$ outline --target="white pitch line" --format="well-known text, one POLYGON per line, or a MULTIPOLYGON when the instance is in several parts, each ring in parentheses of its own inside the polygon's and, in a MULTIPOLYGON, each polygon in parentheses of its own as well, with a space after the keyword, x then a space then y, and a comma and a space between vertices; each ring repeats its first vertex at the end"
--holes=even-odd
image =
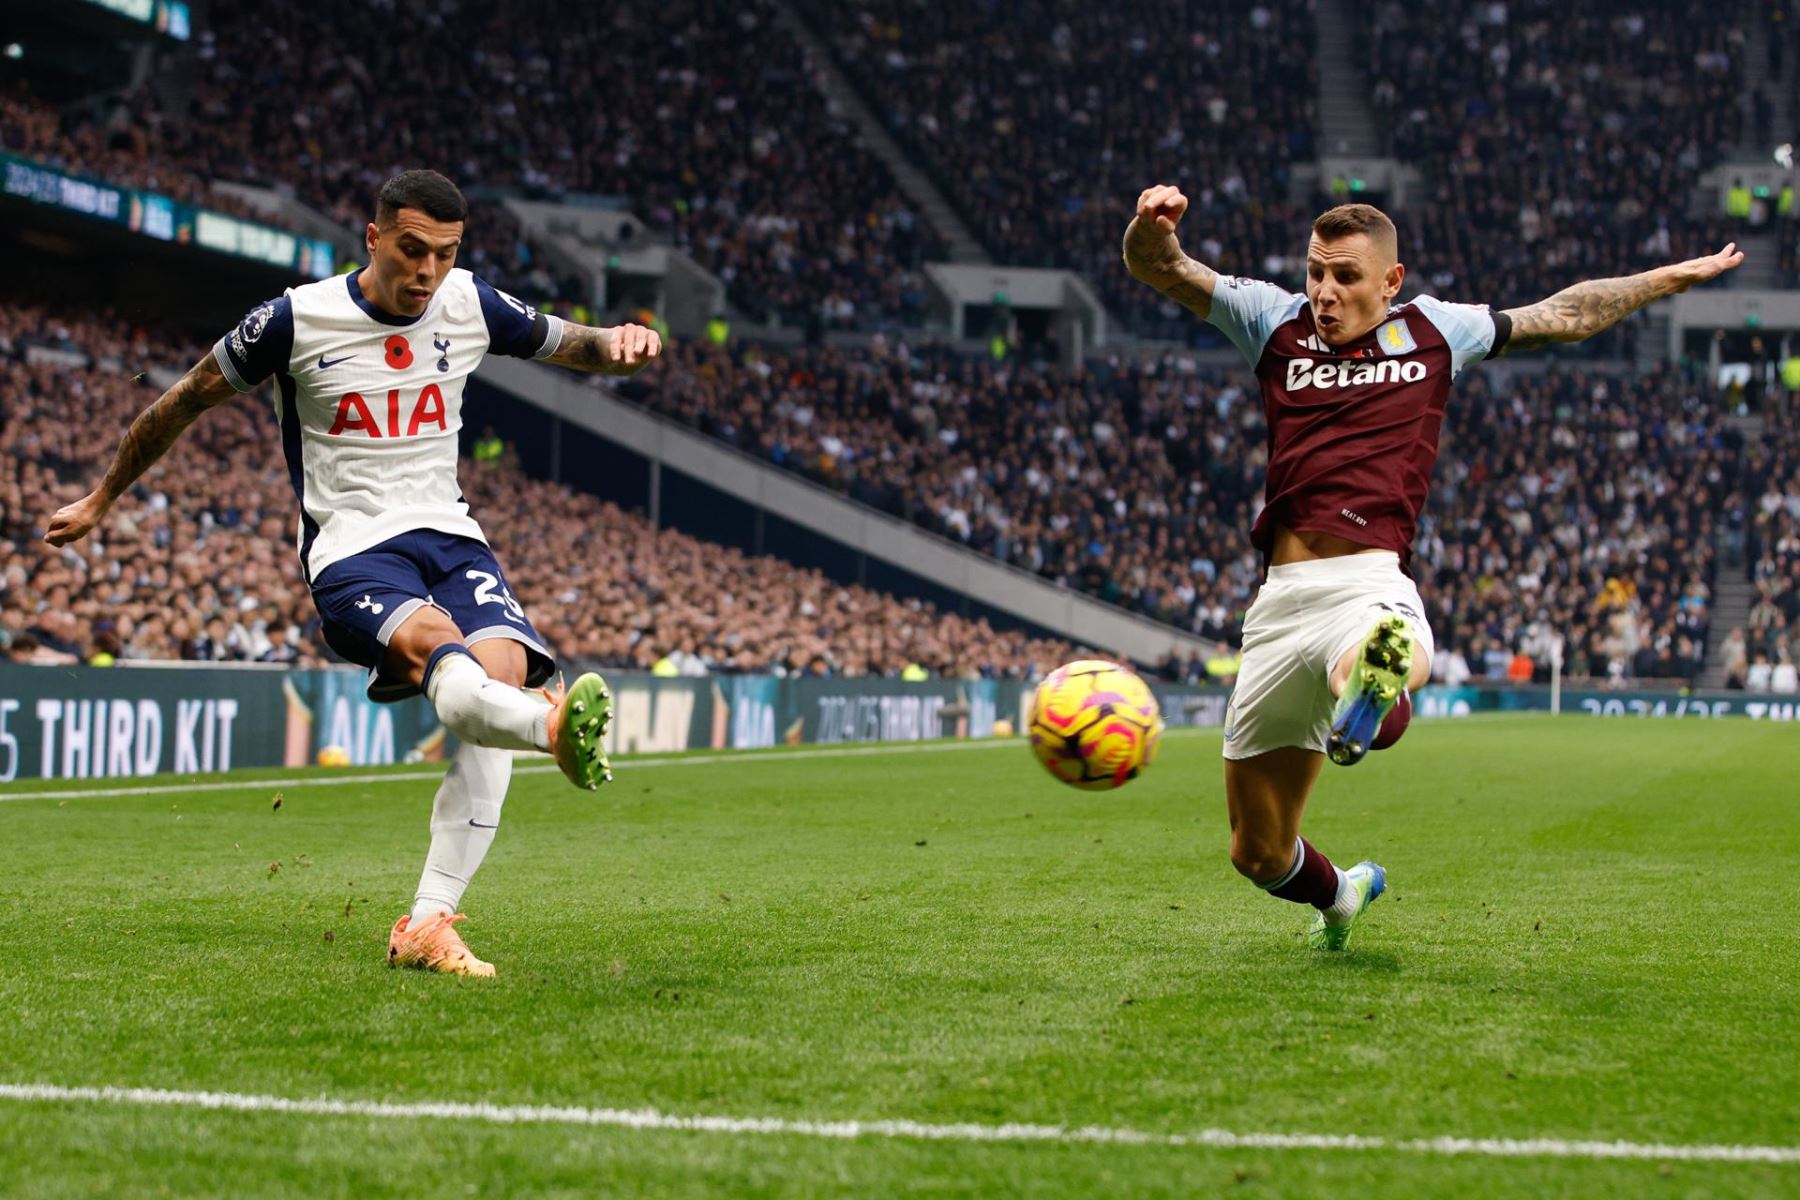
MULTIPOLYGON (((110 798, 222 792, 264 788, 300 788, 362 783, 380 783, 442 780, 444 769, 355 775, 327 774, 200 783, 107 788, 78 788, 0 793, 0 802, 51 799, 110 798)), ((829 747, 800 750, 777 750, 698 755, 675 755, 644 759, 623 758, 614 763, 618 772, 674 766, 740 765, 826 758, 847 758, 896 754, 917 754, 1011 748, 1017 753, 1026 746, 1021 739, 983 739, 960 742, 829 747)), ((515 767, 515 774, 556 774, 557 768, 547 764, 515 767)))
POLYGON ((153 1106, 240 1112, 403 1119, 452 1119, 503 1125, 540 1124, 760 1136, 790 1136, 845 1140, 868 1138, 987 1143, 1030 1142, 1256 1150, 1378 1151, 1434 1156, 1800 1164, 1800 1148, 1744 1145, 1672 1145, 1551 1139, 1394 1139, 1376 1136, 1256 1133, 1209 1129, 1183 1135, 1094 1126, 1072 1127, 1032 1124, 935 1124, 904 1120, 846 1120, 820 1121, 728 1116, 683 1116, 655 1110, 446 1102, 405 1103, 118 1087, 67 1087, 45 1084, 0 1084, 0 1101, 153 1106))

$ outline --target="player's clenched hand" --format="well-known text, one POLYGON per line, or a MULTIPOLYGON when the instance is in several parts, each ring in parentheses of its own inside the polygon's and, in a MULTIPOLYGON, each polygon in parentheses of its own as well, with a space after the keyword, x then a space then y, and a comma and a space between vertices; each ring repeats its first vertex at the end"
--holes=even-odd
POLYGON ((624 324, 610 329, 607 341, 605 372, 614 375, 630 375, 638 372, 659 356, 662 348, 660 336, 653 330, 637 324, 624 324))
POLYGON ((1156 231, 1165 235, 1174 233, 1188 206, 1188 200, 1178 187, 1171 185, 1158 185, 1147 189, 1139 195, 1136 214, 1139 221, 1152 224, 1156 231))
POLYGON ((1143 191, 1138 199, 1135 217, 1125 233, 1124 262, 1135 277, 1147 280, 1173 269, 1183 256, 1174 232, 1188 206, 1188 200, 1178 187, 1171 185, 1157 185, 1143 191))
POLYGON ((1708 281, 1740 265, 1745 257, 1734 241, 1726 245, 1719 253, 1672 265, 1667 269, 1672 273, 1675 292, 1684 292, 1693 285, 1708 281))
POLYGON ((104 517, 109 507, 98 493, 91 493, 85 497, 58 510, 52 517, 44 539, 50 545, 59 547, 80 539, 92 530, 104 517))

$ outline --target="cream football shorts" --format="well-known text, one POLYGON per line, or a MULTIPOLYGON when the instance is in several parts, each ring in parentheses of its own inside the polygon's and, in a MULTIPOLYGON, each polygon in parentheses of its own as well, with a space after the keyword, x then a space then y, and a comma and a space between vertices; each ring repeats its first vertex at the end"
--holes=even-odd
POLYGON ((1244 620, 1242 661, 1225 717, 1223 754, 1226 759, 1244 759, 1287 746, 1325 752, 1335 701, 1329 686, 1330 672, 1342 654, 1365 639, 1378 619, 1395 613, 1408 621, 1414 641, 1430 656, 1436 649, 1416 584, 1400 569, 1398 555, 1381 551, 1273 566, 1244 620))

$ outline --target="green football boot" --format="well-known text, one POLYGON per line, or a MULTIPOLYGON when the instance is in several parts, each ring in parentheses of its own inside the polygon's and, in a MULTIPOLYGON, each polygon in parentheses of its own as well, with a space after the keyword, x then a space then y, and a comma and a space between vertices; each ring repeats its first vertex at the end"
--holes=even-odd
POLYGON ((1348 882, 1359 894, 1356 912, 1349 920, 1339 924, 1328 923, 1323 911, 1318 912, 1308 934, 1307 943, 1316 949, 1341 951, 1347 948, 1354 923, 1385 890, 1385 871, 1380 865, 1365 860, 1345 872, 1348 882))
POLYGON ((546 721, 548 747, 558 767, 576 787, 591 791, 614 778, 602 742, 613 713, 610 693, 602 676, 590 672, 577 678, 572 685, 555 693, 540 689, 552 705, 546 721))
POLYGON ((1412 636, 1405 618, 1390 615, 1378 622, 1363 646, 1334 709, 1326 751, 1332 762, 1343 766, 1354 765, 1366 755, 1386 719, 1405 691, 1412 666, 1412 636))

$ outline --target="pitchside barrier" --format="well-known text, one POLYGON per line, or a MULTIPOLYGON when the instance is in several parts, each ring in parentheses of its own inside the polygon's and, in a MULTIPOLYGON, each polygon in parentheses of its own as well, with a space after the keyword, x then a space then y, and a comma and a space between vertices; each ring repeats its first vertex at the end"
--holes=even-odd
MULTIPOLYGON (((293 767, 315 762, 325 748, 341 749, 352 766, 442 760, 455 746, 423 699, 376 706, 365 697, 366 673, 348 668, 291 670, 253 665, 223 666, 37 667, 0 663, 0 779, 101 778, 171 773, 195 775, 249 767, 293 767)), ((622 753, 980 737, 1023 727, 1032 688, 1017 681, 778 678, 767 676, 672 678, 608 670, 617 712, 608 736, 609 752, 622 753)), ((1227 691, 1169 686, 1157 689, 1170 725, 1215 726, 1222 723, 1227 691)))
MULTIPOLYGON (((0 779, 100 778, 171 773, 194 775, 248 767, 294 767, 314 762, 325 748, 341 749, 352 766, 441 760, 455 747, 424 700, 377 706, 365 699, 365 673, 347 668, 294 670, 252 666, 35 667, 0 663, 0 779)), ((1014 680, 785 679, 762 675, 666 679, 641 673, 607 671, 617 706, 607 748, 622 753, 983 737, 1024 728, 1032 688, 1014 680)), ((1725 716, 1791 721, 1800 716, 1800 698, 1733 693, 1563 690, 1560 711, 1570 715, 1711 718, 1725 716)), ((1546 688, 1434 687, 1423 689, 1414 702, 1421 717, 1453 717, 1500 711, 1550 711, 1552 696, 1546 688)), ((1228 688, 1153 684, 1170 727, 1215 727, 1224 723, 1228 688)))
POLYGON ((1562 688, 1559 697, 1547 686, 1518 687, 1493 685, 1448 687, 1432 685, 1423 689, 1414 697, 1415 715, 1430 717, 1465 717, 1482 713, 1507 712, 1549 712, 1559 710, 1562 715, 1664 719, 1734 717, 1789 722, 1800 719, 1800 695, 1736 691, 1692 691, 1684 688, 1644 689, 1596 689, 1562 688))

